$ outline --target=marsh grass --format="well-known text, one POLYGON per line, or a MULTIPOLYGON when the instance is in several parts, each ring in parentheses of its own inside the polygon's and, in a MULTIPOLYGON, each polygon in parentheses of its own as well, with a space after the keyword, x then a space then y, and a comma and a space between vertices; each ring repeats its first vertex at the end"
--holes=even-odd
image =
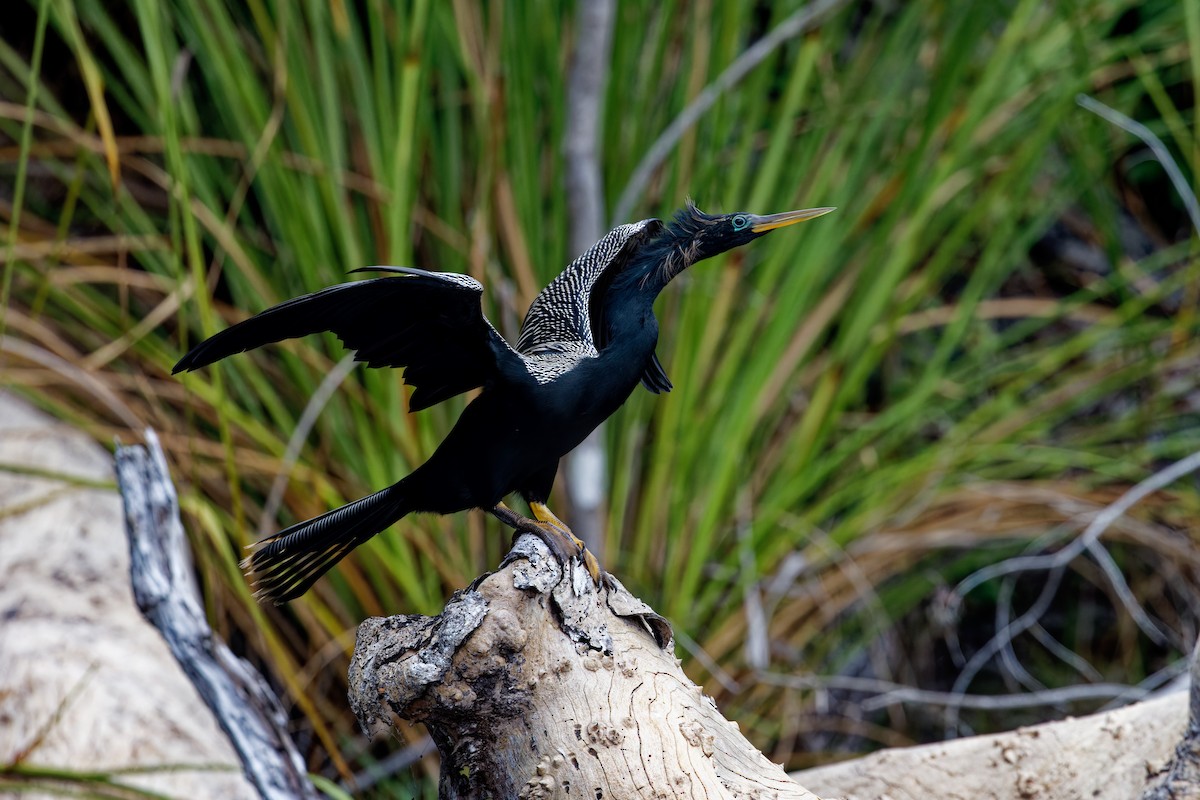
MULTIPOLYGON (((689 670, 775 759, 800 764, 797 747, 839 749, 929 735, 899 712, 863 719, 818 714, 827 695, 757 681, 760 670, 836 673, 882 664, 918 682, 909 665, 946 659, 937 635, 913 647, 884 645, 922 629, 939 590, 1072 524, 1163 464, 1200 449, 1195 407, 1197 266, 1190 237, 1150 165, 1128 165, 1137 143, 1073 103, 1083 91, 1137 116, 1165 139, 1190 177, 1200 158, 1190 97, 1200 75, 1200 28, 1194 3, 1020 1, 1001 4, 847 4, 814 32, 787 43, 722 98, 683 139, 640 201, 637 216, 667 215, 690 195, 705 209, 768 212, 812 205, 838 205, 838 213, 695 268, 660 300, 661 356, 676 387, 666 398, 638 392, 607 429, 611 465, 606 566, 669 618, 720 666, 714 673, 692 659, 689 670), (1061 219, 1109 265, 1097 274, 1032 263, 1029 253, 1061 219), (1129 256, 1120 230, 1149 230, 1153 252, 1129 256), (747 641, 766 627, 766 664, 747 657, 747 641)), ((485 313, 511 337, 531 297, 567 260, 561 145, 571 9, 567 4, 221 2, 29 2, 30 36, 0 41, 0 162, 5 174, 4 383, 104 441, 153 425, 172 459, 214 626, 264 665, 292 704, 316 771, 349 776, 365 756, 341 699, 352 628, 365 614, 428 613, 500 557, 509 536, 480 514, 410 518, 365 546, 304 598, 281 610, 256 606, 235 564, 255 532, 309 517, 398 479, 431 452, 464 400, 409 417, 399 375, 357 369, 330 395, 291 463, 289 438, 342 353, 331 336, 281 345, 178 378, 169 369, 191 343, 275 302, 340 281, 356 265, 389 263, 471 273, 486 285, 485 313), (262 519, 268 493, 281 472, 287 479, 277 519, 262 519)), ((668 3, 620 4, 602 138, 605 184, 615 198, 648 144, 722 68, 798 4, 668 3)), ((1104 590, 1088 598, 1092 622, 1064 619, 1053 632, 1135 683, 1180 654, 1195 587, 1196 484, 1186 481, 1144 503, 1113 536, 1142 603, 1180 636, 1167 647, 1152 646, 1134 629, 1110 638, 1095 623, 1116 613, 1104 590)), ((1034 649, 1022 652, 1046 683, 1079 680, 1034 649)))

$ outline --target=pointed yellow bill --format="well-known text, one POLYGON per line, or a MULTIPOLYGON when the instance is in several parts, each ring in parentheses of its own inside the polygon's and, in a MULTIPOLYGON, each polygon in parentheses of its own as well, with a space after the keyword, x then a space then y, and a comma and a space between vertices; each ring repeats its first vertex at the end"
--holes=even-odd
POLYGON ((751 231, 755 233, 763 233, 774 229, 809 220, 819 217, 836 210, 835 206, 797 210, 764 216, 752 215, 751 231))

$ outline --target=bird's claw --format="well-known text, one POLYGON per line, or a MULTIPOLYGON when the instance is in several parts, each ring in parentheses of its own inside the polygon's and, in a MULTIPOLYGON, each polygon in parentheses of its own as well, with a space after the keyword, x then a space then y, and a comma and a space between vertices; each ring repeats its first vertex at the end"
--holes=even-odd
POLYGON ((562 564, 566 565, 573 559, 578 558, 590 575, 598 588, 604 585, 603 577, 604 573, 596 557, 586 547, 583 541, 579 539, 568 529, 564 529, 550 522, 542 522, 534 520, 527 520, 530 524, 525 530, 538 536, 551 550, 562 564))
POLYGON ((522 533, 529 533, 537 537, 547 545, 553 555, 565 566, 573 559, 578 557, 598 588, 605 585, 604 572, 595 556, 587 549, 583 541, 577 537, 564 525, 555 521, 541 521, 523 516, 504 506, 502 513, 492 512, 504 522, 512 526, 518 535, 522 533))
POLYGON ((531 519, 526 519, 516 527, 516 533, 530 533, 543 541, 558 560, 564 564, 579 555, 579 550, 556 526, 531 519))
POLYGON ((598 588, 607 584, 605 578, 607 574, 602 569, 596 557, 580 541, 580 557, 584 565, 598 588))

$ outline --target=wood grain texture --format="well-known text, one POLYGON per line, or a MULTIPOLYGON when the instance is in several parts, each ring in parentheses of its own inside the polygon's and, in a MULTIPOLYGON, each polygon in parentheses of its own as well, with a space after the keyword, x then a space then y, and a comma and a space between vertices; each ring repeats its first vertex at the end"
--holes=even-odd
POLYGON ((439 617, 402 616, 369 619, 360 626, 350 673, 351 703, 365 731, 382 733, 409 720, 426 723, 442 754, 441 798, 816 798, 755 749, 682 672, 666 622, 614 581, 598 590, 577 561, 565 573, 536 537, 522 536, 499 571, 486 575, 453 597, 439 617))

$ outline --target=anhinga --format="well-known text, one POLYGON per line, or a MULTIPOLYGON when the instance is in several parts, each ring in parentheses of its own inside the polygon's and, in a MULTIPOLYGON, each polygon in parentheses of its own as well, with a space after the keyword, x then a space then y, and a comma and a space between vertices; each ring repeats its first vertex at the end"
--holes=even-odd
POLYGON ((562 559, 580 555, 595 579, 601 578, 599 566, 565 524, 546 507, 560 459, 625 402, 640 381, 652 393, 672 388, 655 352, 659 331, 652 304, 671 279, 693 264, 746 243, 774 229, 820 216, 833 208, 806 209, 767 216, 740 213, 709 216, 690 204, 667 223, 654 219, 618 226, 572 263, 535 298, 525 318, 515 347, 508 344, 481 313, 482 286, 470 276, 400 267, 371 267, 359 269, 396 275, 337 285, 272 307, 205 340, 178 362, 173 372, 197 369, 230 355, 280 340, 331 331, 369 367, 404 367, 404 382, 414 387, 408 407, 414 412, 472 389, 481 388, 432 457, 396 484, 315 518, 295 524, 255 544, 245 564, 261 599, 281 603, 299 596, 351 550, 412 512, 450 513, 472 508, 488 510, 514 528, 538 533, 562 559), (536 520, 519 515, 502 502, 513 492, 525 498, 536 520))

